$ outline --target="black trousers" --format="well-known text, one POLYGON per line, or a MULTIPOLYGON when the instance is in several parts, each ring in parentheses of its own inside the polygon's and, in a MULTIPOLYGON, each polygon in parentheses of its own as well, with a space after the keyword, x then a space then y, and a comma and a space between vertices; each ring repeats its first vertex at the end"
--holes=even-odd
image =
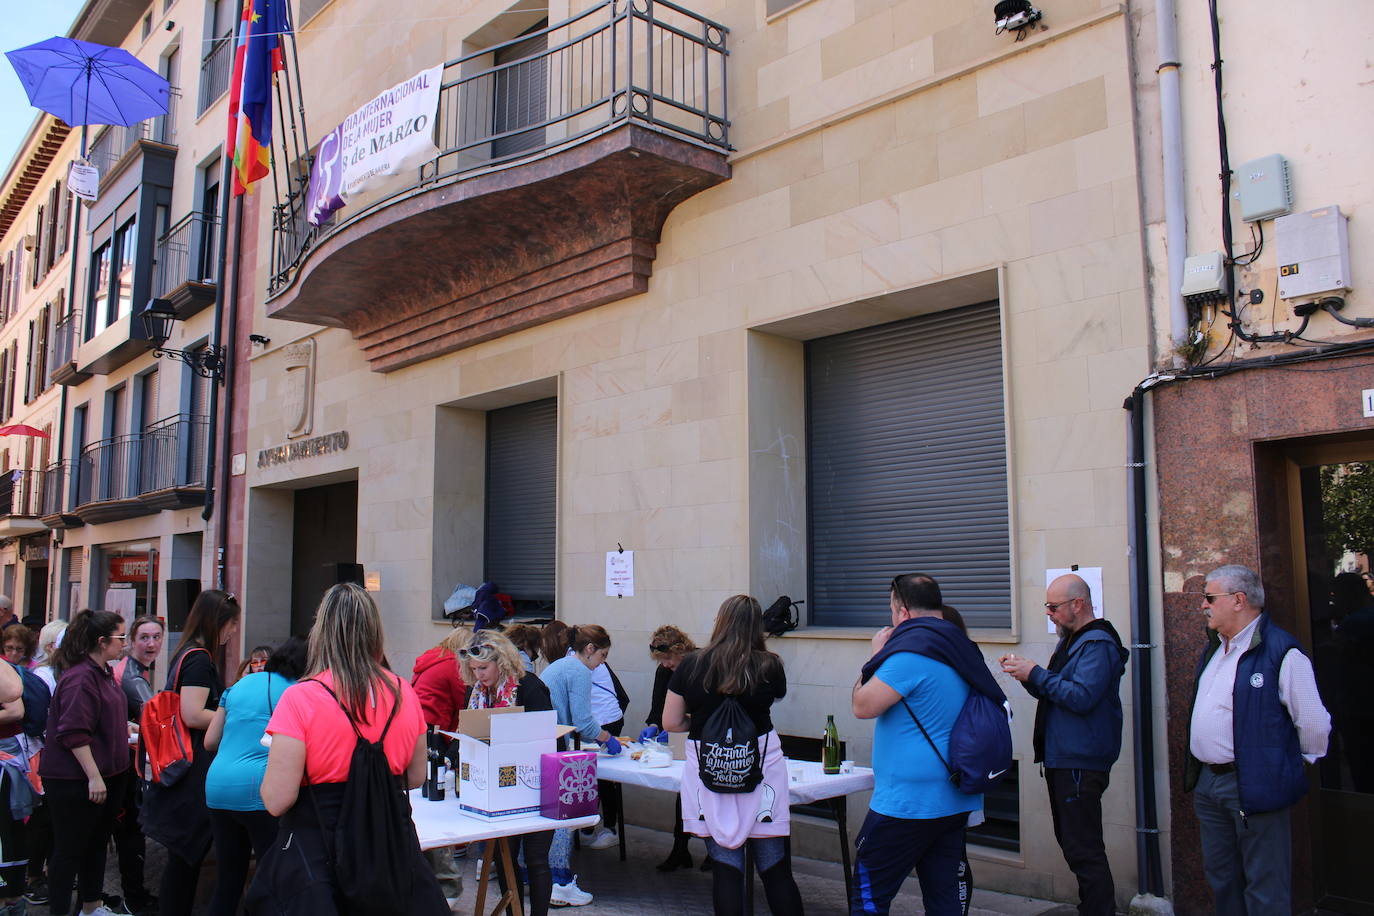
POLYGON ((277 836, 278 820, 265 811, 234 811, 210 808, 210 820, 217 865, 216 880, 209 908, 210 916, 235 916, 244 890, 251 857, 261 862, 277 836))
POLYGON ((50 778, 44 780, 46 802, 50 806, 54 831, 54 846, 49 863, 49 911, 56 916, 67 916, 71 908, 71 890, 75 878, 80 904, 101 900, 107 848, 130 774, 126 772, 104 777, 107 792, 105 801, 98 805, 89 801, 87 780, 50 778))
POLYGON ((1044 773, 1048 790, 1055 835, 1066 861, 1078 880, 1080 901, 1079 912, 1083 916, 1112 916, 1115 912, 1114 885, 1103 839, 1101 799, 1109 783, 1109 773, 1104 771, 1058 768, 1045 768, 1044 773))
POLYGON ((148 898, 149 893, 144 884, 145 875, 146 841, 139 822, 139 815, 142 793, 142 781, 132 776, 126 780, 113 828, 113 838, 121 879, 121 885, 125 899, 136 902, 148 898))

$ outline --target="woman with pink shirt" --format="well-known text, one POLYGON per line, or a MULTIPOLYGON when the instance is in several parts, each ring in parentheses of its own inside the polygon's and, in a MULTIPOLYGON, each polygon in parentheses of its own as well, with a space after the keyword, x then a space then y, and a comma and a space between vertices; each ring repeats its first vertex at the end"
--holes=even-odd
MULTIPOLYGON (((380 743, 391 771, 413 789, 424 781, 427 761, 426 728, 421 706, 410 684, 383 668, 383 633, 379 612, 367 591, 354 583, 335 584, 323 597, 309 639, 308 674, 283 692, 265 729, 271 743, 260 795, 268 813, 281 818, 277 841, 264 857, 244 904, 247 913, 328 916, 349 912, 331 863, 333 838, 358 737, 380 743)), ((410 900, 396 900, 395 912, 425 916, 448 916, 448 906, 411 830, 408 857, 412 860, 410 900)))

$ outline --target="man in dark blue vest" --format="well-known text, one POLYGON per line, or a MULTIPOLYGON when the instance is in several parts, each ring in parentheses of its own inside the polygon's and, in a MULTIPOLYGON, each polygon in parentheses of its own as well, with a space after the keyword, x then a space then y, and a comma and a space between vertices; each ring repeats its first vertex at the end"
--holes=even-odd
POLYGON ((1245 566, 1227 565, 1208 574, 1201 606, 1208 619, 1209 640, 1198 664, 1184 787, 1194 793, 1194 805, 1199 821, 1205 874, 1215 896, 1215 912, 1221 916, 1254 916, 1292 913, 1289 808, 1308 790, 1303 761, 1314 762, 1326 753, 1331 719, 1320 698, 1310 660, 1292 635, 1275 625, 1264 611, 1265 593, 1259 575, 1245 566))
POLYGON ((1115 888, 1103 837, 1102 798, 1110 779, 1110 770, 1120 754, 1123 716, 1119 687, 1128 655, 1110 621, 1096 618, 1090 588, 1081 577, 1069 573, 1053 580, 1047 590, 1045 609, 1061 637, 1046 668, 1015 654, 1003 656, 1001 666, 1039 700, 1033 734, 1034 762, 1043 763, 1055 836, 1079 885, 1079 916, 1112 916, 1116 911, 1115 888))

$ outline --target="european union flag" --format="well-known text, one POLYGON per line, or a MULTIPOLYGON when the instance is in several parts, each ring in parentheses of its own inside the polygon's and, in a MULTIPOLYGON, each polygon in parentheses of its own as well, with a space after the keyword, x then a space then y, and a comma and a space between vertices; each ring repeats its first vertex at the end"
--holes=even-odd
POLYGON ((284 36, 290 32, 288 0, 244 0, 235 59, 229 115, 229 145, 234 176, 233 192, 238 195, 250 190, 253 184, 270 173, 274 76, 276 72, 284 69, 282 50, 284 36))

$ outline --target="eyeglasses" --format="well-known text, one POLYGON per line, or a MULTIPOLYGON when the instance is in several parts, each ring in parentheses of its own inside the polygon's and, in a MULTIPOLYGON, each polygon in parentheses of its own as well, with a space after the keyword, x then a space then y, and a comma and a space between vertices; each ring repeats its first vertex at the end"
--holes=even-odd
POLYGON ((1229 592, 1225 593, 1211 594, 1204 593, 1201 597, 1203 604, 1210 604, 1219 598, 1239 594, 1239 592, 1229 592))
POLYGON ((1056 603, 1048 602, 1043 603, 1045 608, 1052 613, 1056 611, 1059 607, 1080 599, 1075 598, 1071 598, 1056 603))
POLYGON ((495 656, 496 652, 495 647, 489 644, 479 644, 457 649, 460 658, 476 661, 485 661, 495 656))

